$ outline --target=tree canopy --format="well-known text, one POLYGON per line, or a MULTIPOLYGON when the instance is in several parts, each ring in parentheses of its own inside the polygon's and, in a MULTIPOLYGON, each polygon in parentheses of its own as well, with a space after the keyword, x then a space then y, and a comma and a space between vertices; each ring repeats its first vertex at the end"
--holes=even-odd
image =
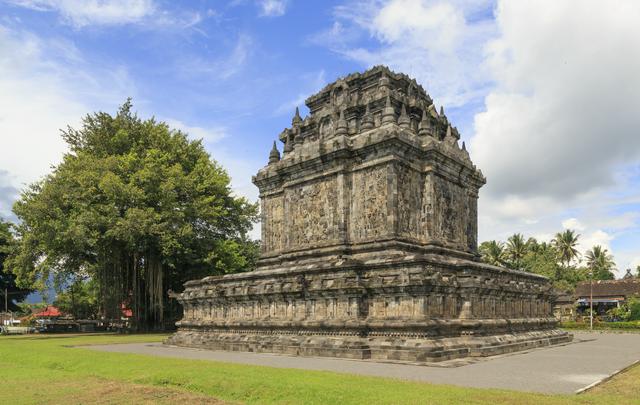
POLYGON ((16 284, 16 276, 7 270, 5 263, 8 257, 14 250, 16 245, 14 237, 9 223, 4 221, 0 217, 0 295, 1 299, 0 306, 0 311, 5 311, 5 298, 7 304, 8 310, 13 311, 20 310, 16 303, 22 301, 31 292, 29 289, 19 288, 16 284))
POLYGON ((495 266, 501 266, 505 265, 505 260, 504 243, 494 240, 483 242, 479 247, 479 251, 481 255, 484 262, 495 266))
POLYGON ((612 256, 607 249, 597 245, 586 252, 584 257, 586 266, 581 266, 578 260, 579 254, 577 247, 580 235, 572 230, 568 230, 557 233, 551 242, 540 242, 534 238, 525 239, 522 234, 515 234, 509 237, 506 244, 500 241, 493 240, 482 242, 478 248, 483 262, 490 264, 518 269, 546 276, 551 279, 555 287, 560 290, 572 290, 578 282, 588 280, 591 276, 597 280, 606 280, 614 278, 615 263, 612 256))
POLYGON ((592 249, 588 250, 585 254, 586 262, 587 266, 593 273, 594 278, 604 280, 615 278, 612 271, 615 267, 615 263, 612 255, 608 253, 608 250, 599 245, 595 245, 592 249))
POLYGON ((53 305, 61 310, 63 313, 71 315, 77 319, 95 319, 99 314, 98 290, 98 286, 94 279, 90 278, 85 280, 75 280, 58 292, 53 305))
POLYGON ((522 234, 518 234, 513 235, 507 239, 506 248, 504 252, 508 260, 513 266, 516 269, 520 269, 522 266, 522 262, 527 252, 527 245, 522 234))
POLYGON ((209 275, 249 270, 256 256, 256 245, 246 236, 257 218, 258 205, 232 194, 229 175, 220 165, 211 159, 200 141, 188 140, 187 135, 151 118, 143 120, 131 111, 132 105, 128 100, 114 116, 101 112, 86 116, 80 129, 69 128, 61 134, 71 149, 47 177, 26 189, 14 206, 14 212, 21 221, 18 230, 20 245, 16 255, 11 258, 11 266, 21 285, 42 285, 52 275, 59 284, 90 278, 97 284, 101 315, 119 318, 122 305, 132 308, 137 327, 156 327, 162 324, 167 308, 166 289, 180 290, 184 281, 209 275))
POLYGON ((552 243, 557 250, 561 261, 567 269, 570 266, 571 262, 579 256, 579 253, 577 249, 578 240, 580 235, 575 233, 573 230, 568 229, 563 232, 557 233, 552 241, 552 243))

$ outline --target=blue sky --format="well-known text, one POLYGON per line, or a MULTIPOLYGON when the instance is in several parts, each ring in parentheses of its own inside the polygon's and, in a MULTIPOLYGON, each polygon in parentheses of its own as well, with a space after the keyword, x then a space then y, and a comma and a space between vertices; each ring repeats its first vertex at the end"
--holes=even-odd
POLYGON ((417 78, 457 127, 470 148, 472 158, 489 179, 480 199, 480 239, 505 238, 516 231, 548 240, 556 232, 570 227, 582 234, 583 250, 597 243, 610 248, 620 268, 640 265, 640 117, 636 110, 640 102, 640 28, 640 3, 622 0, 604 8, 598 1, 539 2, 391 0, 383 1, 260 1, 256 0, 171 2, 158 0, 0 0, 0 203, 0 216, 11 218, 10 207, 20 189, 44 175, 66 150, 57 130, 69 124, 77 126, 83 114, 98 110, 112 112, 129 96, 140 116, 154 116, 205 141, 208 151, 231 172, 235 192, 256 200, 257 191, 249 179, 267 160, 271 144, 290 120, 296 105, 305 113, 304 99, 338 77, 382 63, 417 78))

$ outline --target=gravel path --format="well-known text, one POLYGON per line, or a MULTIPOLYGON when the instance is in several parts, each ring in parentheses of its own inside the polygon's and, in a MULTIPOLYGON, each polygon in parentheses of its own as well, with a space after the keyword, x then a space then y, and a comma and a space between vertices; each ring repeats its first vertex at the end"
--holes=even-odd
POLYGON ((611 375, 640 359, 640 334, 624 333, 595 333, 575 332, 573 343, 484 359, 457 367, 461 363, 449 363, 447 367, 437 367, 313 357, 300 357, 259 353, 213 351, 167 346, 157 343, 144 343, 85 346, 90 349, 111 352, 131 353, 188 359, 206 360, 296 369, 319 370, 420 381, 425 382, 483 388, 496 388, 547 393, 573 393, 611 375))

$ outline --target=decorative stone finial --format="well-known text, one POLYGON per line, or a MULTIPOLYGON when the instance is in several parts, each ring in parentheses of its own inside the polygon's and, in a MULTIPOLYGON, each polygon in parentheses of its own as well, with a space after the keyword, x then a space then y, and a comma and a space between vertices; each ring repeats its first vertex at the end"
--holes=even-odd
POLYGON ((448 120, 444 112, 444 110, 443 106, 441 106, 440 113, 440 119, 446 124, 448 124, 448 120))
POLYGON ((465 143, 463 140, 462 145, 462 150, 466 152, 466 150, 467 152, 465 143))
POLYGON ((453 134, 453 129, 452 127, 449 123, 446 128, 446 132, 443 140, 451 145, 454 145, 454 143, 457 147, 457 140, 455 136, 453 134))
POLYGON ((284 144, 283 153, 286 153, 285 154, 289 152, 293 149, 291 131, 290 129, 285 129, 281 135, 281 140, 282 140, 284 144))
POLYGON ((382 112, 382 117, 381 122, 382 124, 391 123, 396 123, 396 119, 395 110, 391 104, 391 100, 389 95, 387 95, 385 106, 382 112))
POLYGON ((379 81, 379 87, 389 89, 390 87, 390 81, 388 76, 384 73, 383 73, 379 81))
POLYGON ((336 130, 335 134, 338 135, 346 135, 348 132, 348 126, 344 116, 344 110, 341 110, 340 113, 339 118, 337 122, 336 130))
POLYGON ((458 129, 457 131, 457 127, 452 127, 452 133, 453 137, 457 140, 460 140, 460 135, 458 129))
POLYGON ((429 117, 428 118, 426 110, 423 110, 422 118, 419 124, 418 129, 418 135, 421 136, 426 136, 433 135, 432 129, 429 117))
POLYGON ((373 117, 370 112, 370 108, 368 103, 367 102, 365 113, 362 118, 361 125, 361 129, 364 130, 369 130, 374 128, 374 122, 373 117))
POLYGON ((411 120, 408 114, 407 113, 405 104, 403 104, 401 110, 401 114, 398 120, 398 122, 399 126, 403 128, 407 128, 407 129, 411 127, 411 120))
POLYGON ((273 145, 273 146, 270 152, 269 157, 269 164, 275 163, 279 161, 280 159, 280 153, 277 148, 276 143, 274 140, 273 145))
POLYGON ((292 125, 298 125, 303 122, 302 121, 299 111, 299 108, 297 107, 296 106, 294 118, 293 116, 292 121, 292 125))

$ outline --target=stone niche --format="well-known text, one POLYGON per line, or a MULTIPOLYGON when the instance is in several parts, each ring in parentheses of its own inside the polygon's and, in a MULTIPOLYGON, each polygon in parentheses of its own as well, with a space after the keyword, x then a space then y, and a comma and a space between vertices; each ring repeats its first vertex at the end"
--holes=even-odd
POLYGON ((477 251, 477 197, 485 178, 473 164, 456 128, 450 124, 442 108, 438 111, 423 88, 404 74, 397 74, 382 66, 339 79, 305 101, 311 113, 303 119, 297 110, 290 126, 278 136, 284 147, 282 157, 275 143, 266 166, 252 179, 261 192, 262 250, 257 271, 223 276, 213 276, 185 283, 184 292, 172 295, 183 305, 184 315, 168 344, 223 350, 248 351, 424 363, 473 356, 485 356, 570 341, 572 336, 558 329, 552 313, 553 295, 549 281, 541 276, 480 263, 477 251))

